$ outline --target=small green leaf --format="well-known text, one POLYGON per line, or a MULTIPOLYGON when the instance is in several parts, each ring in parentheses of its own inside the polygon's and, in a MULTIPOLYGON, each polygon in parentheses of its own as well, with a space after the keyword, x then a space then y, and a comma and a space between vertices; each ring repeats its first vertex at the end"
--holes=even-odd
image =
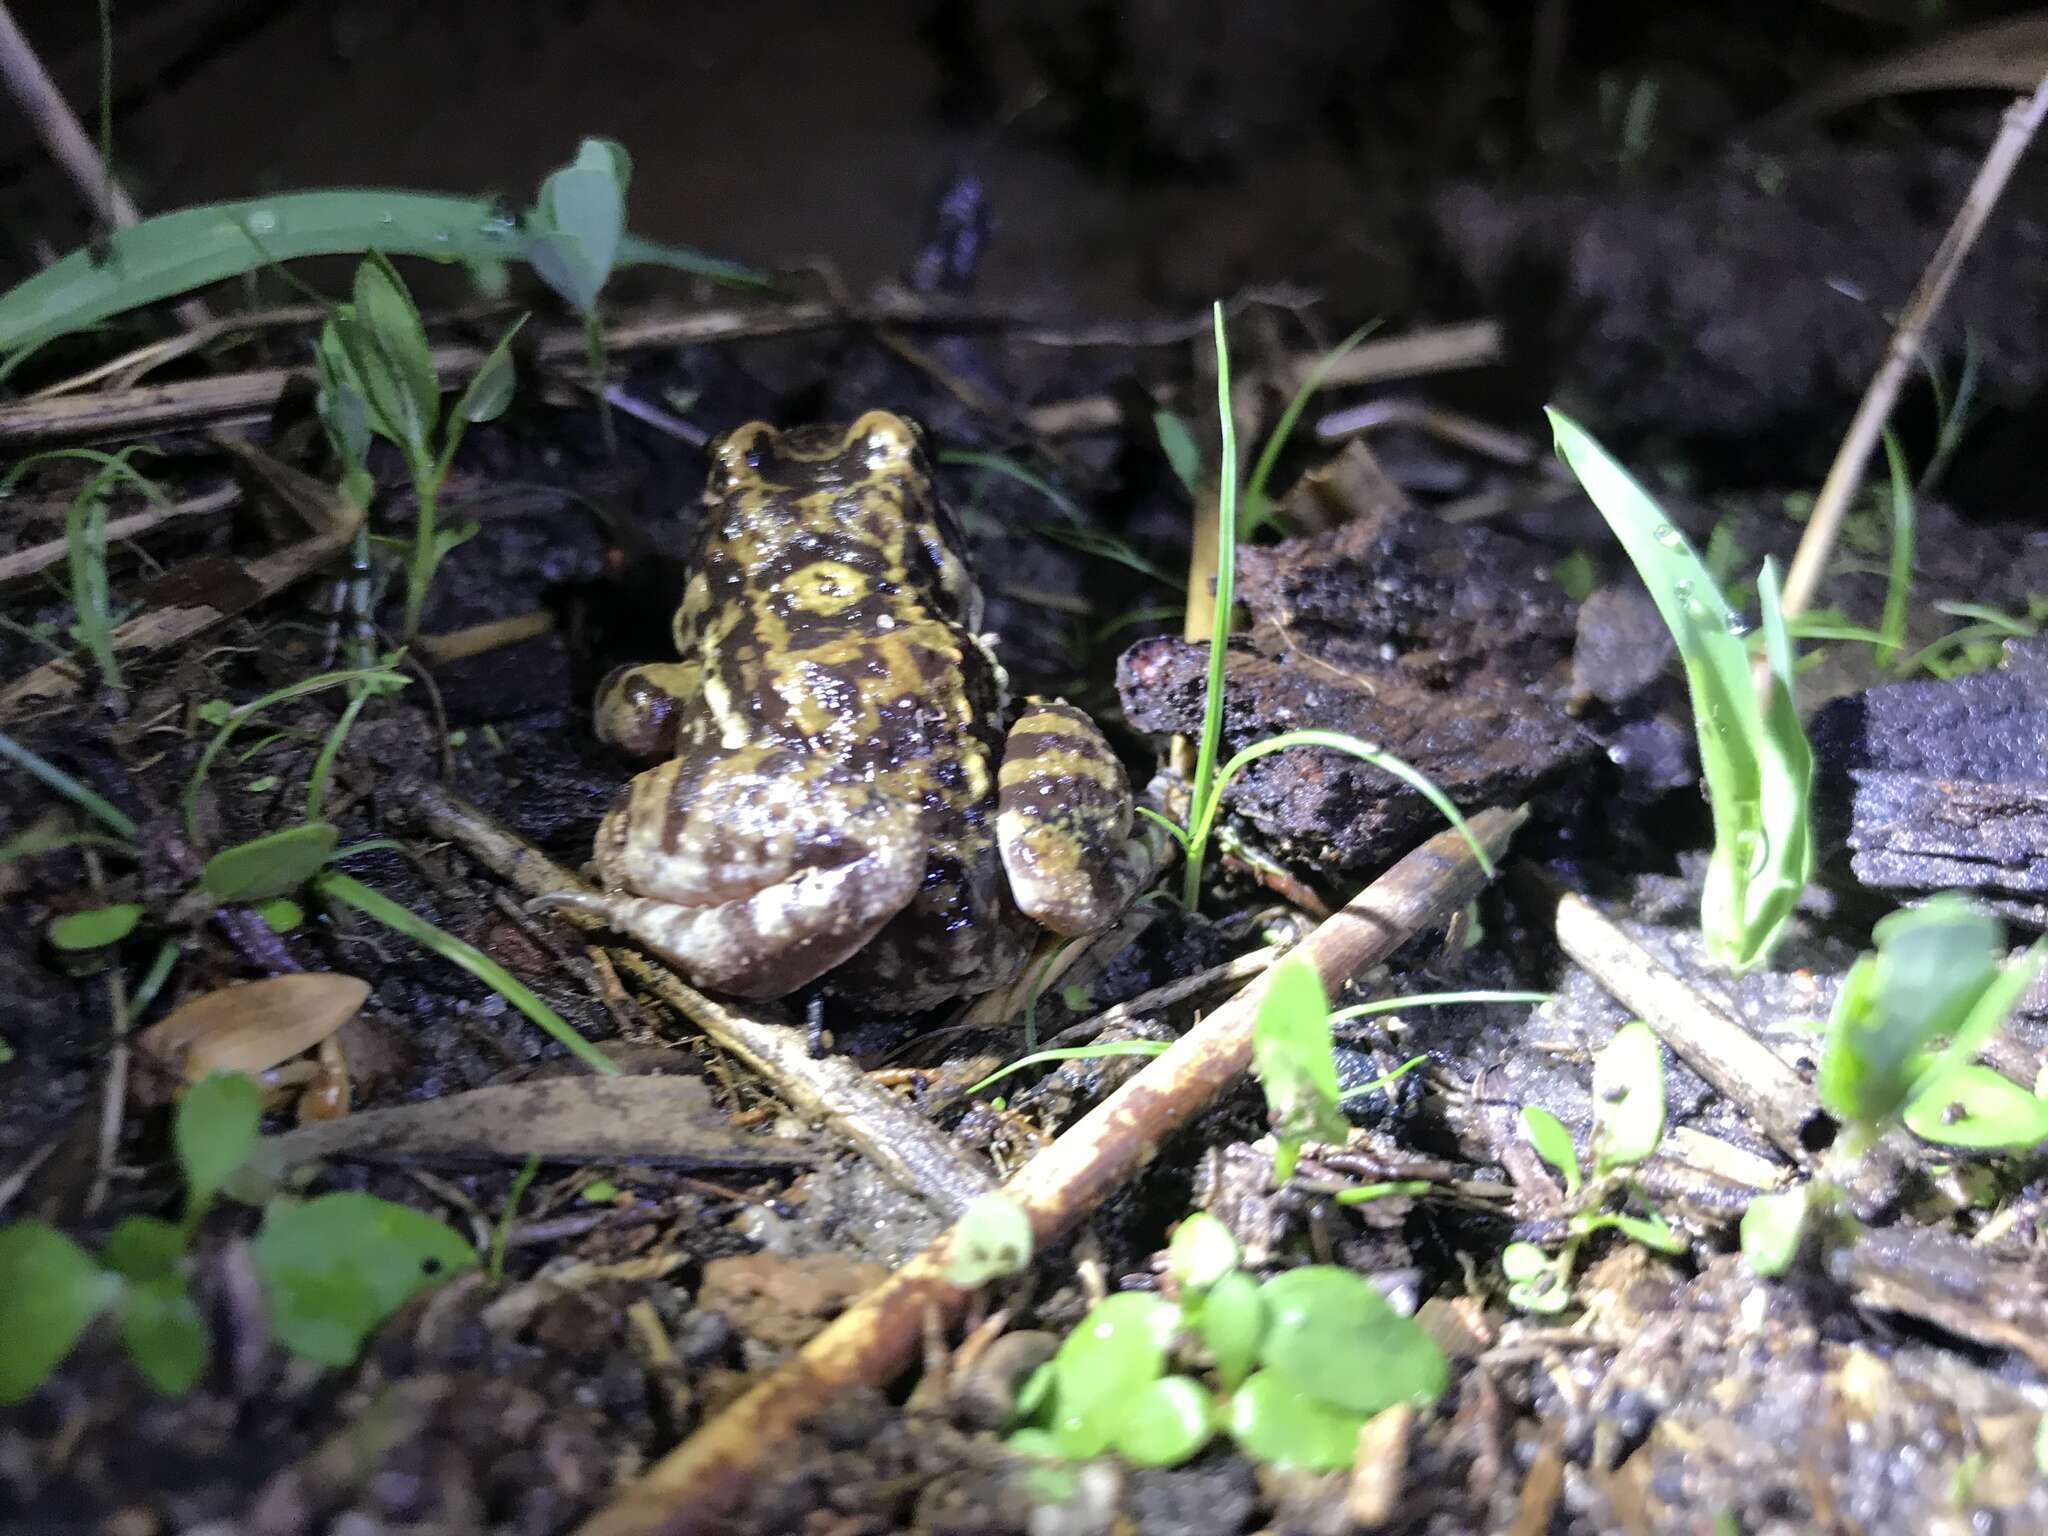
POLYGON ((1824 1107, 1842 1121, 1873 1126, 1898 1111, 1927 1065, 1923 1055, 1936 1039, 1956 1033, 1971 1019, 1976 1003, 1999 976, 2003 929, 1996 919, 1957 896, 1944 895, 1885 917, 1872 930, 1877 953, 1860 958, 1845 977, 1825 1039, 1815 1088, 1824 1107))
POLYGON ((102 1268, 70 1238, 41 1222, 23 1221, 0 1228, 0 1404, 19 1403, 34 1392, 71 1350, 86 1327, 121 1293, 120 1277, 102 1268))
POLYGON ((120 941, 135 930, 145 913, 145 907, 140 903, 125 902, 65 915, 54 920, 47 929, 47 936, 53 947, 62 951, 77 952, 99 949, 120 941))
POLYGON ((108 1267, 136 1285, 144 1285, 162 1282, 176 1277, 186 1254, 186 1237, 181 1228, 170 1222, 152 1216, 131 1216, 120 1221, 109 1234, 102 1257, 108 1267))
POLYGON ((1159 1296, 1140 1292, 1122 1292, 1105 1297, 1061 1344, 1053 1362, 1056 1371, 1053 1434, 1062 1454, 1074 1460, 1100 1455, 1109 1446, 1131 1397, 1163 1374, 1166 1354, 1179 1320, 1179 1310, 1159 1296))
POLYGON ((1009 1423, 1013 1426, 1037 1423, 1052 1403, 1057 1383, 1057 1370, 1049 1359, 1029 1373, 1019 1387, 1012 1403, 1009 1423))
POLYGON ((1321 1140, 1342 1142, 1350 1127, 1338 1106, 1340 1088, 1334 1061, 1327 1000, 1319 974, 1306 959, 1290 954, 1272 967, 1253 1023, 1252 1064, 1266 1097, 1275 1136, 1285 1141, 1321 1140))
POLYGON ((282 934, 292 932, 303 924, 305 915, 303 909, 294 901, 281 897, 257 904, 256 911, 260 919, 275 933, 282 934))
POLYGON ((1206 1212, 1197 1211, 1185 1218, 1176 1229, 1168 1248, 1168 1271, 1184 1289, 1205 1291, 1237 1267, 1239 1256, 1238 1244, 1230 1229, 1220 1220, 1206 1212))
POLYGON ((159 1392, 173 1396, 182 1395, 195 1385, 204 1371, 209 1343, 205 1323, 182 1278, 175 1276, 128 1288, 122 1304, 122 1337, 130 1359, 159 1392))
MULTIPOLYGON (((382 408, 393 422, 402 425, 401 443, 423 454, 438 421, 440 389, 421 318, 399 274, 385 255, 373 249, 356 270, 353 295, 355 319, 365 330, 399 395, 382 408)), ((378 384, 362 366, 361 352, 354 354, 365 384, 374 391, 378 384)))
POLYGON ((960 1217, 951 1239, 946 1276, 949 1283, 965 1289, 978 1288, 994 1280, 1020 1273, 1028 1267, 1034 1247, 1030 1220, 1020 1204, 997 1189, 976 1198, 960 1217))
POLYGON ((516 384, 516 369, 511 344, 528 317, 522 315, 506 332, 469 382, 452 413, 454 418, 469 423, 488 422, 503 414, 512 400, 516 384))
POLYGON ((1662 1046, 1655 1032, 1642 1021, 1632 1021, 1618 1030, 1609 1044, 1595 1056, 1593 1067, 1593 1127, 1591 1141, 1596 1170, 1599 1175, 1640 1162, 1653 1154, 1662 1137, 1666 1111, 1662 1046))
POLYGON ((1764 1276, 1778 1276, 1787 1272, 1794 1262, 1808 1221, 1811 1195, 1808 1186, 1802 1185, 1786 1190, 1759 1195, 1750 1202, 1740 1222, 1740 1242, 1743 1255, 1752 1272, 1764 1276))
POLYGON ((1564 1181, 1567 1199, 1576 1196, 1581 1186, 1581 1176, 1577 1156, 1570 1133, 1558 1117, 1546 1109, 1532 1105, 1523 1107, 1521 1115, 1525 1131, 1533 1147, 1544 1161, 1559 1172, 1564 1181))
POLYGON ((1568 1278, 1560 1264, 1538 1246, 1524 1241, 1507 1244, 1501 1255, 1502 1272, 1509 1282, 1507 1300, 1517 1309, 1541 1315, 1554 1315, 1566 1310, 1572 1299, 1568 1278))
POLYGON ((1551 570, 1552 579, 1566 595, 1576 602, 1584 602, 1593 590, 1597 574, 1592 558, 1585 550, 1575 549, 1553 563, 1551 570))
POLYGON ((324 821, 310 821, 240 843, 214 855, 204 866, 199 880, 208 893, 221 903, 262 903, 296 891, 326 864, 339 840, 338 828, 324 821))
POLYGON ((1218 1381, 1227 1392, 1243 1381, 1256 1362, 1266 1327, 1266 1304, 1257 1281, 1243 1271, 1234 1269, 1219 1279, 1190 1311, 1191 1325, 1210 1351, 1218 1381))
POLYGON ((630 166, 622 148, 609 140, 585 139, 573 164, 553 172, 542 184, 536 206, 528 257, 536 272, 548 286, 580 312, 591 313, 611 271, 624 230, 624 197, 630 166))
POLYGON ((1114 1437, 1113 1448, 1127 1460, 1137 1465, 1160 1467, 1180 1465, 1201 1450, 1212 1435, 1212 1405, 1208 1394, 1199 1383, 1183 1375, 1170 1375, 1154 1381, 1131 1397, 1114 1437))
POLYGON ((1184 421, 1174 413, 1163 408, 1154 411, 1153 422, 1157 441, 1172 470, 1191 496, 1199 496, 1202 476, 1201 453, 1192 433, 1184 421))
POLYGON ((1247 1455, 1270 1466, 1320 1472, 1349 1468, 1356 1457, 1358 1435, 1368 1416, 1338 1409, 1308 1396, 1290 1378, 1268 1369, 1254 1374, 1232 1395, 1225 1414, 1230 1435, 1247 1455))
POLYGON ((444 1224, 419 1212, 361 1193, 336 1193, 296 1206, 273 1205, 251 1251, 269 1303, 278 1335, 295 1353, 321 1363, 343 1367, 354 1362, 369 1334, 411 1297, 476 1264, 476 1252, 444 1224))
POLYGON ((248 1159, 257 1144, 261 1113, 261 1092, 254 1080, 240 1073, 214 1072, 190 1088, 178 1105, 173 1128, 174 1146, 187 1183, 187 1225, 195 1224, 230 1175, 248 1159))
POLYGON ((1645 1217, 1615 1212, 1586 1213, 1574 1218, 1575 1229, 1585 1234, 1604 1229, 1618 1230, 1639 1244, 1657 1251, 1675 1255, 1686 1251, 1687 1243, 1657 1212, 1645 1217))
POLYGON ((1377 1289, 1355 1273, 1334 1266, 1314 1265, 1283 1273, 1267 1281, 1261 1289, 1268 1320, 1259 1358, 1268 1371, 1279 1371, 1319 1401, 1366 1416, 1400 1401, 1420 1406, 1436 1401, 1449 1382, 1442 1350, 1412 1319, 1400 1315, 1377 1289))
POLYGON ((1985 1065, 1968 1064, 1925 1078, 1901 1113, 1905 1124, 1915 1135, 1935 1144, 1987 1150, 2030 1148, 2048 1138, 2048 1103, 1985 1065))

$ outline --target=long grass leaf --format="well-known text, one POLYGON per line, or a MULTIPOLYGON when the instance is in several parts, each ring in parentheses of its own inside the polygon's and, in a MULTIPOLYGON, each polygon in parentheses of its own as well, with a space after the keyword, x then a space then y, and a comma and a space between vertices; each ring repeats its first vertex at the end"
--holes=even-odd
MULTIPOLYGON (((374 248, 388 254, 479 264, 529 260, 530 239, 515 211, 497 200, 389 190, 324 190, 212 204, 157 215, 65 257, 0 296, 0 354, 34 347, 62 334, 86 328, 126 311, 255 271, 271 263, 324 255, 360 255, 374 248)), ((768 279, 748 268, 682 247, 627 238, 620 243, 616 265, 658 265, 729 283, 761 287, 768 279)))

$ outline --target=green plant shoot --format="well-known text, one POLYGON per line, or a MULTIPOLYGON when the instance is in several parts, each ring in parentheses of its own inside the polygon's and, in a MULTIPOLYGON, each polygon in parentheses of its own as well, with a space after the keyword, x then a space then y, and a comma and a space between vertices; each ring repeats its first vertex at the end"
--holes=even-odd
POLYGON ((1715 835, 1702 901, 1702 932, 1711 958, 1738 974, 1768 958, 1811 875, 1815 858, 1808 810, 1813 757, 1794 705, 1792 647, 1779 606, 1776 568, 1766 560, 1758 581, 1769 687, 1758 689, 1739 617, 1727 603, 1697 554, 1639 483, 1576 423, 1549 409, 1558 451, 1625 548, 1674 638, 1687 674, 1715 835))

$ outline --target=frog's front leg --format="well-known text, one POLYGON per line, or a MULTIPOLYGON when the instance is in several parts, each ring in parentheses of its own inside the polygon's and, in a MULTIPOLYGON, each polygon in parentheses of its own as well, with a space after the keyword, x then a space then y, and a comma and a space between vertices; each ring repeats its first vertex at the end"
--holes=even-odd
POLYGON ((598 737, 628 755, 648 762, 674 756, 678 750, 677 727, 686 707, 701 691, 702 669, 697 662, 654 662, 617 667, 604 678, 597 692, 594 709, 594 723, 598 737))
POLYGON ((591 913, 663 955, 701 986, 745 998, 782 997, 846 960, 913 899, 925 875, 928 849, 920 811, 843 772, 828 760, 773 745, 699 748, 637 776, 614 803, 597 832, 595 862, 606 893, 562 893, 549 901, 591 913))
POLYGON ((1013 895, 1020 909, 1047 929, 1067 937, 1098 931, 1117 921, 1135 897, 1147 865, 1142 844, 1132 838, 1133 802, 1126 771, 1093 721, 1077 707, 1034 700, 1008 732, 999 778, 997 841, 1013 895))

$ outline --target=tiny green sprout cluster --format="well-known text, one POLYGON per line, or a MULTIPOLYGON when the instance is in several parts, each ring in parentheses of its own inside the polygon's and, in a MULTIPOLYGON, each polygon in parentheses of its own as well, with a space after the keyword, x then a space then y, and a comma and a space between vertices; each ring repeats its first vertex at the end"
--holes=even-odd
POLYGON ((416 523, 405 567, 405 636, 416 634, 435 570, 448 552, 475 533, 475 524, 437 527, 438 497, 467 426, 499 417, 511 402, 515 381, 511 344, 525 317, 514 322, 469 381, 452 410, 442 417, 440 385, 420 315, 401 277, 383 253, 373 250, 357 269, 351 303, 334 305, 315 347, 319 386, 315 406, 343 469, 343 493, 366 506, 373 484, 366 462, 373 434, 396 445, 408 466, 416 501, 416 523))
MULTIPOLYGON (((1897 1125, 1934 1144, 1988 1152, 2028 1150, 2048 1140, 2048 1099, 2041 1084, 2022 1086, 1974 1059, 2004 1024, 2048 956, 2048 940, 2009 960, 1998 919, 1956 894, 1944 894, 1881 919, 1872 930, 1875 950, 1860 957, 1845 978, 1825 1035, 1816 1087, 1821 1104, 1843 1127, 1829 1153, 1833 1169, 1851 1163, 1897 1125)), ((1826 1170, 1806 1184, 1754 1200, 1743 1217, 1744 1254, 1759 1273, 1782 1274, 1793 1262, 1805 1233, 1838 1205, 1834 1180, 1826 1170)))
POLYGON ((1250 1457, 1270 1465, 1322 1471, 1350 1466, 1361 1427, 1376 1413, 1400 1403, 1423 1407, 1439 1399, 1449 1380, 1444 1354, 1418 1324, 1398 1312, 1369 1282, 1350 1270, 1320 1265, 1297 1268, 1260 1282, 1240 1268, 1236 1240, 1217 1219, 1198 1212, 1181 1223, 1169 1247, 1165 1294, 1123 1291, 1099 1301, 1047 1362, 1023 1382, 1013 1405, 1008 1444, 1027 1455, 1071 1462, 1113 1453, 1142 1466, 1173 1466, 1193 1458, 1220 1430, 1250 1457))
POLYGON ((1769 687, 1761 690, 1752 680, 1752 657, 1742 622, 1685 536, 1672 524, 1646 490, 1582 428, 1558 411, 1549 411, 1558 451, 1620 541, 1674 638, 1690 686, 1698 746, 1715 831, 1702 900, 1702 931, 1710 957, 1738 973, 1762 964, 1778 941, 1813 871, 1814 851, 1809 815, 1812 755, 1795 706, 1793 649, 1779 605, 1776 568, 1766 560, 1757 581, 1769 687))
POLYGON ((1661 1043, 1648 1025, 1636 1020, 1622 1027, 1594 1059, 1590 1177, 1581 1167, 1570 1132, 1555 1115, 1535 1105, 1522 1110, 1524 1128, 1537 1153, 1562 1176, 1569 1208, 1565 1241, 1553 1257, 1533 1243, 1515 1242, 1504 1249, 1501 1262, 1511 1304, 1525 1311, 1555 1315, 1571 1303, 1571 1277, 1580 1246, 1595 1233, 1610 1228, 1649 1248, 1666 1253, 1683 1253, 1686 1244, 1657 1211, 1646 1204, 1629 1171, 1655 1153, 1664 1131, 1666 1104, 1661 1043), (1616 1199, 1639 1206, 1639 1213, 1607 1208, 1616 1199))
POLYGON ((158 1391, 179 1395, 198 1383, 210 1353, 209 1329, 189 1290, 190 1243, 202 1220, 221 1195, 266 1205, 265 1219, 250 1251, 278 1336, 296 1355, 331 1366, 352 1364, 371 1331, 412 1296, 476 1262, 472 1249, 443 1224, 419 1212, 359 1193, 337 1193, 305 1201, 267 1191, 251 1160, 259 1146, 260 1091, 249 1077, 218 1073, 194 1085, 177 1108, 172 1139, 186 1188, 181 1220, 133 1215, 114 1225, 97 1260, 68 1236, 39 1221, 21 1221, 0 1228, 0 1404, 23 1401, 57 1368, 97 1317, 114 1313, 128 1357, 158 1391))
MULTIPOLYGON (((356 691, 322 744, 309 775, 304 820, 218 851, 205 862, 195 883, 168 909, 167 924, 188 923, 224 907, 247 906, 275 931, 286 932, 304 919, 294 896, 305 890, 356 909, 453 962, 492 988, 594 1072, 616 1075, 619 1067, 497 961, 329 865, 362 848, 337 848, 338 828, 320 818, 321 801, 334 760, 365 698, 406 685, 407 679, 386 667, 317 674, 238 707, 211 700, 198 713, 217 729, 192 771, 183 800, 188 833, 197 837, 197 799, 205 777, 238 729, 279 702, 346 685, 356 691)), ((42 781, 103 830, 55 832, 40 823, 0 845, 0 864, 83 844, 104 847, 139 863, 145 857, 136 823, 106 799, 2 732, 0 755, 42 781)), ((88 973, 117 963, 115 947, 148 922, 152 910, 141 902, 116 901, 59 916, 44 931, 49 944, 71 971, 88 973)), ((163 938, 152 964, 128 997, 127 1017, 139 1018, 167 981, 181 953, 178 937, 163 938)))

